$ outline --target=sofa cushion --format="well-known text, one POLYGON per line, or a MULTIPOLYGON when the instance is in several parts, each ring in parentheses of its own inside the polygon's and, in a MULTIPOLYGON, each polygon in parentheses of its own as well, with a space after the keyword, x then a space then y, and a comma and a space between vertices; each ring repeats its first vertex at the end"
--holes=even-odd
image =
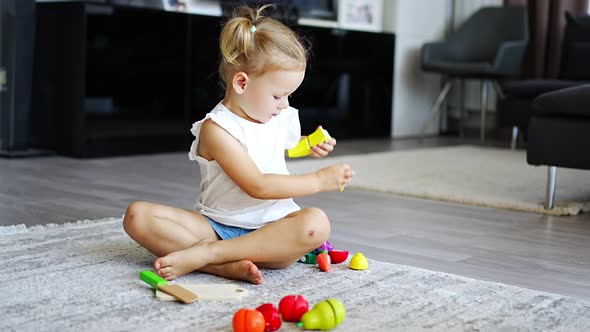
POLYGON ((536 113, 548 115, 559 115, 580 116, 590 118, 590 84, 586 84, 580 86, 564 89, 552 92, 546 93, 536 98, 533 103, 533 107, 536 113))
POLYGON ((529 99, 531 100, 545 93, 561 89, 578 86, 585 83, 590 83, 590 79, 586 82, 561 80, 541 79, 533 79, 531 80, 526 80, 506 82, 502 85, 502 90, 507 97, 512 97, 522 99, 529 99))
POLYGON ((575 18, 566 12, 566 26, 564 34, 561 58, 560 78, 568 80, 590 80, 590 54, 590 15, 583 15, 575 18))

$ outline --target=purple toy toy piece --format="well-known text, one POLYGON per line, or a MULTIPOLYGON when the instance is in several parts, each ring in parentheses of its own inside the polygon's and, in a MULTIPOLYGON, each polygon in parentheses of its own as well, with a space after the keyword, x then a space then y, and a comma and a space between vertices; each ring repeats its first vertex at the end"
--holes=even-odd
POLYGON ((331 251, 335 248, 334 247, 330 241, 327 241, 319 247, 317 248, 321 250, 331 251))

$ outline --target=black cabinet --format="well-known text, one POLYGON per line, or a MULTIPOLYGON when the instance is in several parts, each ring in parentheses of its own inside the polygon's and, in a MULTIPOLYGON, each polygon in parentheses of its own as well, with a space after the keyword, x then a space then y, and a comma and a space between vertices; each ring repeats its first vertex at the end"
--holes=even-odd
POLYGON ((391 128, 394 54, 394 35, 334 29, 307 27, 303 26, 296 29, 312 43, 312 54, 306 77, 302 85, 294 95, 292 104, 299 109, 303 134, 311 133, 320 124, 329 131, 331 135, 339 139, 381 137, 390 137, 391 128))
MULTIPOLYGON (((189 130, 193 122, 202 118, 223 96, 218 74, 218 38, 223 18, 162 11, 154 9, 76 2, 39 3, 37 7, 37 26, 33 94, 33 140, 37 146, 49 148, 65 155, 88 157, 187 150, 192 140, 189 130)), ((320 123, 338 138, 390 136, 393 59, 393 35, 343 31, 323 28, 296 27, 313 44, 311 61, 305 80, 292 99, 292 105, 300 109, 303 133, 311 132, 320 123)))

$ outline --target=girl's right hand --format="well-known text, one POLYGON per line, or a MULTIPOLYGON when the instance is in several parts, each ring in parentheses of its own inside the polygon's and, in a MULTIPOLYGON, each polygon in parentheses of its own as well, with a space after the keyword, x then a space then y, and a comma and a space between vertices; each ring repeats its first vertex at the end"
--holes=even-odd
POLYGON ((349 168, 351 167, 347 164, 336 164, 321 169, 316 172, 320 180, 320 191, 342 190, 343 187, 349 183, 354 175, 354 171, 349 168))

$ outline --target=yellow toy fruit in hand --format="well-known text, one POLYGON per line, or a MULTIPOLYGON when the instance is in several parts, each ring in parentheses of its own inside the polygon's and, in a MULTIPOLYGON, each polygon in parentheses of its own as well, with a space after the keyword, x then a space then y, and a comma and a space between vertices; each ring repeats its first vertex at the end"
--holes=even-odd
POLYGON ((302 316, 301 321, 297 326, 301 325, 306 330, 329 330, 338 326, 345 318, 346 314, 346 310, 343 304, 339 301, 335 299, 327 299, 317 304, 309 311, 302 316))
POLYGON ((313 133, 306 137, 303 137, 299 142, 294 148, 288 150, 288 155, 290 158, 294 158, 306 156, 311 154, 311 148, 322 143, 331 138, 328 132, 320 126, 313 132, 313 133))
POLYGON ((350 263, 350 267, 351 269, 360 270, 366 270, 368 267, 368 262, 366 258, 361 252, 357 253, 351 258, 350 263))

